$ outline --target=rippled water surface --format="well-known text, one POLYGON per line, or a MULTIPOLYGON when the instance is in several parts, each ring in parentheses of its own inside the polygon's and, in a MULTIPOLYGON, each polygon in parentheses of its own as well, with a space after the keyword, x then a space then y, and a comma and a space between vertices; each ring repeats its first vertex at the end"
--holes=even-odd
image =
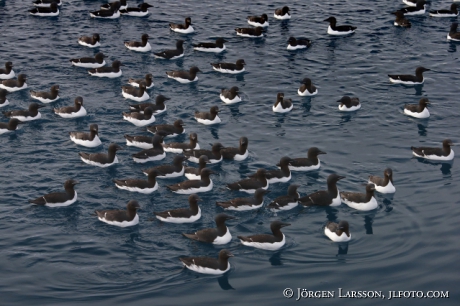
MULTIPOLYGON (((454 304, 458 300, 460 184, 455 163, 429 163, 411 157, 411 146, 439 146, 446 137, 460 144, 458 44, 446 41, 452 18, 411 17, 412 29, 394 28, 392 11, 404 6, 400 1, 231 1, 152 1, 151 15, 144 18, 125 17, 115 20, 91 20, 87 11, 96 9, 104 1, 65 1, 60 16, 55 18, 39 18, 27 15, 32 2, 3 0, 0 4, 0 64, 12 60, 15 72, 27 74, 29 90, 48 90, 53 83, 61 86, 60 100, 42 109, 42 119, 24 125, 18 132, 0 135, 0 272, 1 305, 125 304, 148 305, 216 304, 295 303, 296 296, 287 301, 281 294, 284 288, 335 291, 336 298, 323 299, 322 303, 355 303, 359 301, 337 298, 338 290, 376 290, 388 294, 389 290, 450 291, 449 300, 398 299, 386 303, 410 305, 454 304), (145 165, 134 163, 130 155, 139 150, 125 146, 123 134, 150 135, 144 130, 121 119, 130 102, 121 96, 121 87, 129 77, 141 77, 147 73, 153 73, 155 86, 150 95, 162 94, 172 99, 167 102, 168 112, 157 117, 157 123, 170 123, 179 118, 187 124, 187 132, 197 132, 202 149, 217 141, 227 146, 236 146, 240 136, 248 136, 250 155, 246 161, 215 164, 214 189, 201 195, 203 218, 192 224, 166 224, 153 219, 152 212, 187 206, 187 196, 172 194, 165 186, 183 179, 159 180, 160 189, 150 195, 136 194, 117 189, 111 181, 116 178, 141 177, 145 165), (333 172, 347 177, 337 185, 341 191, 362 191, 369 174, 381 175, 387 166, 393 169, 396 194, 388 195, 375 194, 380 208, 369 212, 359 212, 344 205, 334 208, 299 208, 276 214, 264 208, 255 211, 231 213, 239 219, 229 221, 228 226, 234 237, 226 247, 234 254, 231 272, 219 277, 202 275, 182 268, 179 256, 216 256, 222 247, 192 242, 180 234, 215 225, 214 216, 222 211, 214 202, 247 195, 225 190, 224 185, 246 176, 261 167, 273 168, 282 156, 303 157, 312 145, 326 151, 319 171, 293 174, 292 180, 303 195, 325 188, 327 176, 333 172), (288 241, 280 251, 272 252, 243 247, 235 236, 268 232, 272 220, 280 220, 293 224, 283 229, 288 241), (93 55, 99 51, 107 55, 109 63, 117 59, 124 63, 123 77, 115 79, 89 77, 85 69, 71 66, 68 59, 93 55), (140 225, 127 228, 114 227, 98 221, 92 213, 97 209, 123 208, 133 198, 141 204, 140 225), (31 206, 26 200, 60 189, 67 178, 77 179, 78 202, 68 207, 52 208, 31 206), (176 39, 185 39, 185 57, 172 61, 155 60, 151 53, 141 54, 126 50, 123 40, 138 40, 142 33, 149 33, 153 52, 174 48, 176 39), (118 154, 121 163, 106 170, 82 163, 77 153, 105 151, 111 141, 126 148, 118 154), (270 25, 263 39, 249 39, 235 36, 234 27, 247 27, 246 16, 268 13, 270 25), (69 140, 68 131, 87 130, 90 123, 98 123, 103 146, 93 149, 79 147, 69 140), (348 220, 353 239, 347 244, 332 243, 322 232, 327 220, 348 220), (387 73, 412 73, 418 65, 430 68, 423 86, 415 87, 389 84, 387 73), (76 96, 82 96, 89 115, 79 119, 63 119, 53 113, 51 108, 71 105, 76 96), (430 119, 418 120, 403 115, 404 103, 417 103, 421 97, 428 97, 432 102, 430 119), (323 20, 333 14, 340 24, 352 24, 359 28, 353 36, 332 38, 326 34, 327 24, 323 20), (167 78, 164 71, 188 69, 195 64, 202 70, 197 83, 184 85, 167 78), (222 109, 222 123, 213 127, 199 124, 192 118, 195 110, 207 110, 214 104, 222 109), (239 57, 247 61, 246 73, 234 76, 212 71, 210 62, 235 62, 239 57), (192 43, 211 41, 218 37, 228 40, 226 52, 217 55, 192 51, 192 43), (344 95, 359 96, 363 106, 359 111, 349 114, 338 112, 336 100, 344 95), (220 89, 239 86, 245 102, 231 106, 223 105, 219 98, 220 89), (271 109, 278 91, 293 99, 294 109, 288 114, 274 114, 271 109), (186 16, 191 16, 196 32, 186 36, 170 32, 168 22, 182 22, 186 16), (314 44, 307 51, 289 52, 286 48, 289 36, 310 38, 314 44), (313 98, 297 96, 297 89, 303 77, 310 77, 320 93, 313 98), (103 46, 95 50, 77 45, 77 37, 99 32, 103 46), (285 22, 274 20, 273 10, 285 4, 291 6, 292 20, 285 22)), ((9 94, 10 105, 1 110, 25 108, 32 102, 28 90, 9 94)), ((288 183, 272 184, 265 203, 287 192, 288 183)), ((431 8, 448 8, 451 1, 432 1, 431 8)), ((165 160, 147 165, 152 166, 172 161, 174 154, 168 154, 165 160)), ((186 141, 188 136, 183 134, 177 141, 186 141)))

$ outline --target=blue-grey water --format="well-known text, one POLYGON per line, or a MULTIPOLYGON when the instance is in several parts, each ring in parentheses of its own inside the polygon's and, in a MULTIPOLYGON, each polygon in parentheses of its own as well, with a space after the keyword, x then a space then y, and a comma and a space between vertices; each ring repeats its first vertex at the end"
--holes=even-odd
MULTIPOLYGON (((449 299, 394 299, 381 304, 410 305, 457 304, 459 279, 460 181, 457 174, 458 163, 430 163, 412 158, 410 146, 439 146, 446 137, 459 144, 459 44, 446 41, 452 18, 409 17, 412 29, 394 28, 392 11, 405 6, 399 1, 195 1, 152 1, 151 14, 146 18, 122 17, 116 20, 91 20, 88 11, 97 9, 103 1, 65 1, 59 18, 39 18, 27 15, 32 1, 0 0, 0 64, 12 60, 16 74, 25 72, 29 89, 44 91, 59 83, 61 99, 42 109, 42 119, 24 125, 18 132, 0 135, 0 279, 1 305, 114 305, 251 304, 310 303, 310 299, 297 300, 297 288, 335 292, 334 298, 320 300, 325 304, 375 302, 364 299, 338 299, 339 290, 382 291, 386 298, 392 290, 449 291, 449 299), (167 113, 157 116, 157 123, 171 123, 180 117, 187 125, 187 132, 196 132, 203 149, 218 141, 227 146, 236 146, 241 135, 249 138, 250 157, 244 162, 225 161, 211 168, 219 173, 213 177, 215 189, 202 195, 202 219, 190 225, 166 224, 154 219, 152 212, 187 206, 187 196, 172 194, 165 186, 183 179, 159 180, 160 189, 149 196, 116 189, 111 179, 144 176, 139 170, 171 161, 175 155, 171 153, 162 161, 136 165, 130 155, 140 150, 125 146, 123 135, 151 135, 121 118, 131 102, 122 98, 121 89, 129 77, 139 77, 152 72, 155 85, 150 94, 170 97, 167 113), (214 215, 223 211, 214 202, 248 195, 229 191, 223 187, 263 167, 272 169, 282 156, 303 157, 312 145, 326 151, 319 171, 293 174, 291 182, 298 184, 301 196, 325 188, 327 176, 333 172, 347 177, 338 184, 340 191, 363 191, 369 174, 381 175, 387 166, 394 170, 395 195, 375 194, 380 208, 362 213, 343 204, 335 208, 299 208, 276 214, 266 209, 231 213, 239 219, 227 222, 234 239, 225 247, 188 241, 181 233, 214 226, 214 215), (234 253, 231 270, 223 276, 209 276, 182 269, 179 256, 216 256, 223 247, 234 253), (277 219, 293 224, 283 229, 288 241, 281 250, 273 252, 244 247, 235 236, 269 232, 269 223, 277 219), (71 66, 68 59, 93 55, 100 51, 108 56, 107 61, 120 60, 124 65, 122 78, 113 79, 90 77, 85 69, 71 66), (97 209, 124 208, 129 200, 137 199, 142 207, 138 226, 121 228, 101 223, 92 213, 97 209), (167 62, 124 48, 123 40, 139 40, 142 33, 149 33, 153 52, 174 48, 176 39, 185 39, 185 57, 167 62), (27 200, 62 189, 64 180, 77 179, 78 202, 70 206, 57 208, 31 206, 27 200), (77 152, 104 152, 112 141, 124 146, 118 165, 103 169, 82 163, 77 152), (263 39, 241 38, 234 33, 234 27, 248 27, 246 16, 268 13, 270 25, 263 39), (90 123, 98 123, 103 146, 92 149, 76 146, 68 137, 68 131, 87 131, 90 123), (322 232, 327 220, 348 220, 353 238, 348 244, 332 243, 322 232), (390 85, 387 73, 413 73, 417 65, 429 68, 423 86, 390 85), (78 119, 64 119, 54 114, 52 108, 73 104, 75 96, 82 96, 89 115, 78 119), (402 111, 405 103, 417 103, 422 96, 432 100, 430 119, 419 120, 406 117, 402 111), (211 127, 198 124, 193 117, 194 110, 206 110, 215 104, 222 108, 222 123, 211 127), (189 68, 194 65, 202 69, 198 82, 187 85, 166 78, 165 71, 189 68), (346 37, 327 36, 325 17, 336 16, 339 24, 351 24, 359 27, 354 35, 346 37), (234 62, 241 57, 247 62, 246 73, 234 76, 212 71, 210 62, 234 62), (228 40, 226 52, 217 55, 192 51, 192 43, 212 41, 219 36, 228 40), (219 100, 220 88, 240 87, 245 102, 228 107, 219 100), (343 95, 359 96, 363 107, 355 113, 339 113, 336 101, 343 95), (285 115, 271 112, 278 91, 293 99, 294 109, 285 115), (188 36, 169 31, 168 22, 181 22, 190 15, 196 32, 188 36), (303 77, 310 77, 320 92, 313 98, 297 96, 297 89, 303 77), (289 36, 310 38, 313 46, 306 51, 290 52, 286 48, 289 36), (96 50, 77 45, 78 36, 100 33, 102 46, 96 50), (284 22, 273 19, 273 10, 286 4, 291 7, 292 20, 284 22), (289 301, 282 296, 284 288, 292 288, 296 294, 289 301)), ((32 102, 28 89, 7 95, 11 104, 1 110, 25 108, 32 102)), ((286 193, 289 183, 272 184, 266 202, 286 193)), ((431 1, 431 8, 449 8, 451 1, 431 1)), ((132 7, 142 1, 128 0, 132 7)), ((176 139, 187 141, 188 133, 176 139)))

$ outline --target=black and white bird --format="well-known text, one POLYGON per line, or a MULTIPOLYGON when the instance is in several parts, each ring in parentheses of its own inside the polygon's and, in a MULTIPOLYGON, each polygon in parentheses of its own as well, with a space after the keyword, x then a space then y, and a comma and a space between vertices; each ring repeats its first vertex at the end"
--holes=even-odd
POLYGON ((284 99, 284 93, 278 93, 277 95, 277 99, 275 103, 272 107, 273 112, 284 113, 291 111, 293 107, 292 100, 290 99, 284 99))
POLYGON ((336 184, 341 179, 345 178, 344 176, 340 176, 336 174, 330 174, 327 179, 327 190, 321 190, 303 197, 299 198, 300 205, 309 206, 339 206, 341 203, 340 194, 336 184))
POLYGON ((135 87, 139 87, 140 83, 143 82, 145 83, 147 89, 151 89, 154 85, 153 80, 153 75, 149 73, 150 74, 146 74, 144 79, 138 79, 130 78, 128 81, 129 84, 135 87))
POLYGON ((212 66, 215 71, 220 71, 218 72, 225 73, 236 74, 244 72, 246 63, 245 63, 244 59, 238 59, 235 64, 233 63, 211 63, 212 66))
POLYGON ((227 147, 223 149, 221 149, 221 153, 224 159, 231 160, 240 161, 245 160, 248 156, 248 138, 246 137, 241 137, 239 141, 239 146, 238 148, 232 147, 227 147))
POLYGON ((9 105, 9 102, 6 97, 8 93, 8 91, 4 89, 0 89, 0 108, 5 106, 9 105))
POLYGON ((163 137, 161 135, 155 134, 152 140, 152 144, 153 148, 145 149, 137 153, 132 155, 134 162, 139 163, 144 163, 152 161, 163 160, 166 156, 166 154, 161 143, 163 141, 163 137))
POLYGON ((173 192, 179 194, 190 194, 210 191, 213 187, 213 183, 209 176, 216 173, 208 168, 201 169, 200 180, 190 180, 179 183, 172 185, 166 187, 173 192))
POLYGON ((395 188, 393 184, 393 173, 391 168, 386 168, 384 171, 384 177, 373 176, 369 176, 369 178, 368 183, 372 183, 375 185, 375 189, 377 192, 384 193, 395 193, 395 188))
MULTIPOLYGON (((265 176, 266 178, 270 184, 281 182, 288 182, 291 178, 291 172, 289 166, 292 161, 293 163, 293 160, 289 157, 285 156, 280 159, 280 162, 275 165, 281 169, 273 170, 266 170, 265 176)), ((254 174, 253 176, 254 176, 258 174, 254 174)))
POLYGON ((403 14, 407 16, 410 15, 421 15, 425 14, 426 10, 426 1, 424 0, 418 0, 415 7, 414 6, 410 6, 405 8, 400 9, 399 11, 403 12, 403 14))
POLYGON ((351 235, 349 229, 349 225, 347 221, 342 220, 338 224, 334 222, 330 221, 326 224, 324 231, 325 235, 330 239, 335 242, 346 242, 350 240, 351 239, 351 235))
POLYGON ((171 78, 179 82, 184 84, 192 82, 198 81, 198 78, 196 74, 199 72, 201 72, 198 67, 194 66, 192 67, 191 67, 189 71, 172 71, 166 72, 168 78, 171 78))
POLYGON ((185 123, 180 119, 179 119, 175 121, 173 125, 169 124, 155 125, 148 127, 147 130, 152 133, 156 133, 162 131, 160 132, 164 133, 165 137, 174 137, 181 134, 185 133, 185 128, 184 130, 185 123))
POLYGON ((239 94, 239 88, 236 86, 234 86, 229 89, 221 89, 220 98, 224 103, 228 104, 232 104, 237 103, 242 101, 242 100, 239 94))
POLYGON ((67 106, 58 108, 54 108, 54 113, 64 118, 76 118, 88 115, 86 110, 83 106, 83 98, 81 97, 76 97, 74 101, 74 106, 67 106))
POLYGON ((366 193, 346 192, 340 192, 341 201, 346 204, 350 207, 358 210, 365 211, 376 209, 378 206, 377 200, 374 198, 375 185, 372 183, 366 185, 366 193))
POLYGON ((191 133, 189 136, 189 141, 187 144, 186 142, 182 143, 176 142, 168 143, 164 143, 163 146, 165 152, 176 153, 182 153, 186 151, 194 149, 196 150, 200 149, 200 147, 198 141, 198 137, 196 133, 191 133))
POLYGON ((33 9, 29 11, 31 15, 35 16, 44 17, 54 17, 59 15, 59 7, 57 3, 56 2, 52 2, 48 7, 38 6, 33 9))
POLYGON ((194 27, 193 29, 191 19, 192 18, 189 17, 185 18, 185 22, 186 23, 182 24, 169 23, 169 26, 172 31, 183 34, 187 34, 195 32, 194 31, 194 27))
POLYGON ((289 169, 292 171, 309 171, 316 170, 320 168, 320 161, 318 157, 318 155, 322 154, 326 154, 326 152, 322 151, 316 147, 312 147, 308 150, 307 154, 307 158, 295 158, 290 160, 292 160, 289 164, 289 169))
MULTIPOLYGON (((119 8, 120 10, 128 8, 128 5, 127 0, 119 0, 120 4, 120 8, 119 8)), ((109 2, 111 3, 107 3, 100 6, 101 11, 102 10, 106 9, 110 9, 113 2, 109 2)))
POLYGON ((124 65, 120 62, 121 61, 116 60, 113 62, 111 67, 102 67, 88 70, 88 73, 93 76, 101 77, 114 78, 119 77, 122 75, 122 71, 119 67, 124 65))
POLYGON ((219 253, 218 259, 207 257, 185 257, 179 258, 185 267, 191 270, 199 273, 208 274, 218 275, 223 274, 230 270, 230 263, 228 262, 228 258, 235 256, 227 250, 223 248, 219 253))
POLYGON ((43 103, 50 103, 55 101, 59 99, 59 85, 54 85, 52 86, 51 87, 50 92, 46 92, 30 91, 31 97, 32 98, 37 100, 43 103))
POLYGON ((430 113, 426 106, 430 104, 429 99, 425 98, 421 98, 418 104, 406 104, 404 108, 404 114, 405 114, 412 117, 419 118, 428 118, 430 115, 430 113))
POLYGON ((221 151, 225 147, 220 143, 214 143, 211 150, 201 149, 195 150, 195 149, 183 152, 186 157, 187 157, 189 161, 196 163, 200 162, 198 161, 199 158, 204 155, 208 157, 208 162, 209 164, 213 164, 221 162, 223 158, 221 151))
POLYGON ((259 234, 248 236, 237 236, 242 244, 248 246, 266 250, 274 251, 279 249, 284 246, 286 241, 285 236, 280 229, 287 226, 292 225, 288 223, 284 223, 280 221, 274 221, 270 223, 270 228, 272 232, 272 235, 268 234, 259 234))
POLYGON ((198 51, 207 52, 219 53, 225 50, 226 48, 225 44, 226 40, 222 38, 217 38, 215 42, 215 43, 204 42, 204 43, 193 44, 193 46, 194 50, 198 51))
POLYGON ((146 84, 142 81, 139 86, 139 87, 130 86, 128 85, 122 86, 122 94, 124 98, 132 100, 138 102, 142 102, 148 100, 150 97, 146 90, 146 84))
POLYGON ((150 13, 149 12, 148 8, 153 7, 153 6, 149 4, 144 2, 144 3, 139 4, 138 7, 128 7, 124 9, 121 9, 120 7, 120 14, 124 16, 143 17, 148 15, 150 13))
POLYGON ((79 132, 69 132, 70 139, 75 143, 86 147, 90 147, 92 148, 101 145, 101 141, 99 137, 98 136, 98 125, 96 124, 91 124, 90 127, 90 131, 89 133, 79 132))
POLYGON ((184 174, 187 179, 192 180, 197 180, 201 179, 201 170, 205 168, 206 168, 206 164, 209 163, 209 160, 207 156, 206 155, 202 155, 198 160, 199 167, 198 168, 192 167, 186 167, 185 170, 184 174))
POLYGON ((262 27, 257 27, 255 28, 235 28, 236 34, 239 36, 253 38, 259 38, 263 37, 264 28, 262 27))
POLYGON ((177 40, 176 43, 176 49, 171 49, 156 53, 154 53, 154 55, 156 58, 163 59, 175 59, 180 58, 184 56, 184 50, 183 46, 184 40, 177 40))
POLYGON ((130 105, 130 109, 131 111, 135 111, 143 113, 144 109, 148 107, 152 109, 154 115, 157 115, 162 113, 166 111, 167 109, 166 104, 165 106, 164 102, 171 99, 162 95, 158 95, 155 100, 155 103, 144 103, 132 105, 130 105))
POLYGON ((70 60, 72 64, 73 65, 78 67, 89 68, 99 68, 105 66, 106 64, 105 59, 104 61, 105 56, 103 53, 99 52, 93 57, 88 57, 73 59, 70 60))
POLYGON ((14 77, 15 76, 15 72, 12 70, 13 66, 12 62, 6 62, 5 65, 5 69, 1 68, 0 71, 0 79, 10 79, 14 77))
POLYGON ((300 39, 296 39, 295 37, 291 37, 288 39, 288 43, 287 50, 289 50, 294 51, 292 50, 306 49, 310 47, 311 45, 311 40, 299 38, 300 39))
POLYGON ((19 128, 18 125, 24 123, 16 118, 11 118, 7 123, 3 122, 0 122, 0 135, 6 133, 17 130, 19 128))
POLYGON ((336 101, 340 103, 338 107, 338 109, 341 111, 347 111, 347 112, 351 111, 355 111, 361 108, 361 104, 360 103, 359 98, 355 97, 344 96, 340 99, 336 101))
POLYGON ((299 193, 298 193, 297 189, 300 185, 291 184, 288 188, 288 190, 287 195, 280 196, 275 199, 268 205, 267 204, 267 208, 275 210, 290 210, 298 206, 298 201, 300 197, 299 193))
POLYGON ((411 147, 412 152, 414 156, 427 159, 434 160, 448 161, 453 160, 454 156, 454 151, 450 147, 454 145, 450 139, 443 140, 443 144, 442 148, 424 147, 411 147))
POLYGON ((283 6, 285 7, 275 9, 274 17, 277 19, 282 20, 284 20, 291 19, 290 10, 291 9, 287 6, 283 6))
POLYGON ((25 74, 19 74, 16 80, 12 79, 7 79, 0 81, 0 88, 3 89, 7 90, 9 92, 13 92, 21 90, 28 88, 27 87, 26 81, 27 77, 25 74))
POLYGON ((125 41, 124 43, 125 47, 129 49, 130 50, 140 52, 146 52, 151 51, 151 46, 149 42, 148 43, 149 35, 147 34, 143 34, 141 37, 141 41, 125 41))
POLYGON ((96 210, 95 212, 99 220, 108 224, 117 226, 121 227, 125 227, 137 225, 139 222, 139 217, 136 211, 141 208, 136 200, 131 200, 127 205, 126 210, 96 210))
POLYGON ((235 182, 236 183, 227 184, 227 188, 231 190, 237 191, 241 191, 252 194, 259 188, 261 188, 265 190, 267 190, 269 186, 269 183, 266 177, 266 170, 264 169, 258 169, 256 173, 256 174, 251 177, 235 182))
POLYGON ((329 22, 329 26, 326 32, 330 35, 346 35, 353 34, 357 28, 358 27, 346 25, 337 26, 336 23, 336 18, 334 17, 330 17, 324 20, 325 21, 329 22))
POLYGON ((194 116, 197 121, 198 122, 207 125, 211 125, 221 123, 221 119, 218 115, 220 111, 218 107, 219 106, 212 106, 209 112, 205 112, 195 111, 195 112, 194 116))
POLYGON ((16 118, 22 122, 36 120, 41 118, 41 114, 38 110, 41 108, 45 107, 47 105, 40 105, 34 102, 29 105, 28 109, 20 110, 7 111, 3 111, 4 116, 10 118, 16 118))
POLYGON ((317 88, 314 86, 309 78, 304 78, 301 83, 302 84, 298 90, 298 95, 303 96, 313 96, 317 94, 318 92, 317 88))
POLYGON ((135 125, 139 127, 145 126, 150 124, 154 122, 156 120, 152 110, 150 107, 148 107, 144 109, 143 113, 137 112, 132 112, 128 113, 124 112, 123 115, 123 119, 130 122, 135 125))
POLYGON ((153 148, 153 137, 151 136, 139 136, 123 135, 126 140, 126 145, 128 146, 132 146, 143 149, 148 149, 153 148))
POLYGON ((180 224, 181 223, 191 223, 196 221, 201 218, 201 210, 197 202, 202 201, 197 194, 191 194, 188 199, 189 204, 189 208, 185 208, 173 209, 161 212, 153 212, 156 218, 164 222, 180 224))
POLYGON ((72 204, 77 201, 77 193, 73 187, 80 182, 71 179, 64 182, 64 186, 65 192, 58 192, 50 193, 32 200, 28 201, 33 204, 47 206, 52 207, 56 207, 67 206, 72 204))
POLYGON ((153 170, 148 173, 148 180, 140 179, 114 179, 113 181, 117 188, 124 190, 146 194, 150 194, 158 189, 158 184, 156 180, 157 176, 162 174, 157 170, 153 170))
POLYGON ((257 209, 263 206, 264 199, 264 195, 269 193, 270 191, 262 189, 263 188, 258 188, 255 192, 253 197, 249 198, 235 198, 231 200, 222 202, 216 202, 216 205, 221 207, 227 210, 244 211, 252 210, 257 209))
POLYGON ((268 27, 269 25, 268 18, 267 14, 263 14, 259 16, 248 16, 247 19, 248 24, 249 24, 255 27, 268 27))
POLYGON ((400 84, 412 85, 423 84, 424 82, 423 72, 431 70, 423 67, 417 67, 415 71, 415 75, 388 75, 391 83, 400 84))
POLYGON ((34 2, 33 0, 33 5, 37 7, 50 7, 50 5, 54 2, 59 6, 63 5, 61 0, 35 0, 34 2))
POLYGON ((460 32, 457 32, 458 23, 452 23, 451 26, 449 33, 447 36, 448 41, 449 40, 456 41, 460 41, 460 32))
POLYGON ((119 1, 115 1, 115 2, 110 3, 110 8, 108 9, 104 9, 96 11, 90 12, 90 17, 95 18, 114 19, 116 19, 120 17, 120 13, 119 8, 120 10, 121 5, 119 1))
POLYGON ((235 219, 235 217, 223 213, 219 213, 215 218, 216 228, 210 228, 199 230, 194 233, 188 234, 183 233, 183 237, 184 236, 190 239, 202 242, 215 244, 218 245, 226 244, 230 242, 232 238, 230 232, 225 223, 226 220, 235 219))
POLYGON ((81 36, 78 38, 78 42, 80 45, 92 48, 100 47, 101 46, 100 41, 100 35, 97 33, 95 33, 91 36, 81 36))
POLYGON ((183 162, 187 159, 184 155, 178 155, 176 156, 175 156, 171 164, 166 164, 157 166, 144 170, 142 170, 144 174, 149 175, 151 171, 156 171, 159 173, 156 178, 172 178, 179 177, 184 175, 185 167, 183 162))
POLYGON ((101 167, 105 168, 113 165, 119 162, 116 153, 118 150, 122 150, 122 148, 118 145, 114 143, 111 143, 108 148, 108 152, 107 154, 103 153, 89 153, 79 152, 79 155, 82 161, 90 165, 101 167))
POLYGON ((406 28, 410 28, 411 26, 411 24, 409 20, 405 19, 404 14, 404 13, 400 11, 391 12, 396 16, 396 18, 394 22, 394 26, 398 26, 406 28))

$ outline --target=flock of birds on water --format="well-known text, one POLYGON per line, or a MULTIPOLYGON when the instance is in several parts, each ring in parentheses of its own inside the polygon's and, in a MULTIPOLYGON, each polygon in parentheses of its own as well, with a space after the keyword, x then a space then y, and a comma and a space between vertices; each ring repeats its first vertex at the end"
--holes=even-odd
MULTIPOLYGON (((160 221, 175 223, 191 223, 201 218, 198 193, 213 190, 213 183, 210 176, 217 173, 206 166, 226 160, 243 161, 248 157, 248 138, 241 136, 238 147, 226 147, 216 142, 210 150, 200 149, 197 133, 191 133, 189 142, 181 143, 175 142, 165 143, 163 138, 170 138, 184 133, 184 123, 180 119, 171 124, 147 126, 155 122, 155 116, 166 111, 165 103, 169 98, 158 94, 155 103, 144 102, 150 99, 148 90, 154 86, 152 74, 147 74, 143 79, 129 79, 129 85, 122 86, 122 96, 139 103, 130 105, 130 111, 123 113, 123 119, 145 128, 155 136, 137 136, 125 135, 127 145, 137 147, 143 150, 132 155, 134 162, 141 163, 163 160, 168 152, 177 154, 171 164, 160 165, 143 170, 148 180, 133 178, 113 180, 117 188, 149 195, 158 189, 157 178, 165 179, 186 176, 188 180, 166 187, 176 194, 189 194, 189 208, 181 208, 153 213, 160 221), (199 167, 185 167, 184 160, 198 163, 199 167)), ((339 206, 342 202, 357 210, 370 211, 379 207, 373 192, 395 193, 392 169, 386 168, 382 177, 370 175, 364 193, 338 191, 337 182, 345 177, 332 173, 327 179, 327 188, 302 197, 297 191, 298 185, 290 184, 287 195, 275 198, 267 207, 275 211, 291 210, 300 204, 306 206, 339 206)), ((304 158, 282 157, 274 170, 261 169, 247 178, 227 185, 227 189, 245 192, 254 196, 236 198, 215 204, 226 210, 245 211, 262 208, 269 185, 291 181, 291 171, 314 171, 320 168, 319 155, 327 153, 315 147, 311 147, 304 158)), ((0 134, 17 130, 20 124, 42 118, 39 109, 59 99, 59 85, 53 85, 49 92, 30 91, 31 97, 45 104, 31 103, 26 110, 3 111, 9 122, 0 122, 0 134)), ((233 256, 228 250, 224 249, 219 252, 218 258, 200 257, 180 258, 184 266, 197 272, 211 274, 222 274, 230 269, 229 257, 233 256)), ((273 221, 270 226, 272 233, 237 237, 243 245, 268 250, 279 250, 285 243, 286 239, 280 228, 291 225, 280 221, 273 221)), ((182 235, 193 240, 220 245, 228 243, 233 239, 225 222, 235 217, 222 213, 215 217, 216 228, 209 228, 182 235)), ((90 18, 116 19, 123 15, 141 17, 148 15, 150 4, 144 2, 137 7, 130 7, 126 0, 103 4, 99 10, 90 12, 90 18)), ((72 65, 88 69, 90 76, 116 78, 122 76, 121 61, 114 60, 111 66, 106 66, 103 53, 99 52, 92 58, 70 59, 72 65)), ((95 211, 99 220, 112 225, 123 227, 136 225, 139 221, 137 210, 141 207, 136 200, 130 200, 125 210, 105 210, 95 211)), ((0 69, 0 108, 9 105, 6 94, 27 88, 26 75, 20 73, 15 80, 12 62, 6 62, 5 69, 0 69)), ((64 183, 65 192, 50 193, 29 201, 34 204, 53 207, 68 206, 77 201, 76 180, 70 179, 64 183)), ((411 147, 414 156, 426 159, 448 161, 454 158, 451 139, 445 139, 440 147, 411 147)), ((79 153, 81 160, 90 165, 101 167, 109 167, 119 162, 115 152, 123 148, 113 142, 108 148, 108 153, 79 153)), ((395 11, 395 26, 410 27, 412 23, 404 17, 426 14, 426 2, 422 0, 402 0, 408 7, 395 11)), ((250 16, 246 20, 252 27, 235 29, 237 35, 252 38, 262 37, 265 28, 269 26, 268 15, 250 16)), ((327 237, 336 242, 347 242, 351 237, 348 221, 342 220, 337 223, 329 221, 323 230, 327 237)), ((101 145, 97 124, 91 124, 89 133, 78 131, 69 133, 70 139, 78 145, 92 148, 101 145)), ((30 14, 42 17, 58 16, 62 0, 36 0, 30 14)), ((388 77, 391 83, 410 85, 424 84, 423 73, 431 69, 417 67, 414 75, 395 74, 388 77)), ((64 118, 75 118, 87 115, 82 97, 76 97, 74 105, 54 109, 55 113, 64 118)), ((169 71, 167 77, 182 83, 197 82, 200 68, 194 66, 188 71, 169 71)), ((404 113, 415 118, 428 118, 430 114, 427 107, 430 103, 427 98, 421 98, 419 104, 405 106, 404 113)), ((222 73, 238 74, 244 72, 246 63, 242 58, 233 63, 212 63, 212 68, 222 73)), ((218 106, 214 106, 208 111, 195 113, 196 122, 208 125, 221 123, 218 106)), ((220 53, 225 50, 225 39, 217 38, 215 42, 205 42, 192 45, 196 51, 220 53)), ((328 35, 352 35, 358 28, 347 25, 337 26, 334 16, 324 20, 329 22, 328 35)), ((143 34, 140 41, 124 41, 125 48, 139 52, 151 52, 148 34, 143 34)), ((178 40, 175 49, 154 53, 157 58, 172 60, 184 56, 183 40, 178 40)), ((242 102, 237 86, 221 90, 220 98, 227 105, 242 102)), ((362 104, 357 97, 344 96, 339 101, 339 111, 358 111, 362 104)), ((286 113, 293 109, 292 100, 284 98, 284 93, 278 93, 272 112, 286 113)), ((100 34, 78 37, 78 44, 92 49, 101 46, 100 34)), ((300 96, 315 96, 318 92, 310 79, 305 78, 297 91, 300 96)), ((184 24, 169 23, 170 30, 184 34, 194 33, 191 18, 187 17, 184 24)), ((311 44, 311 40, 289 37, 287 50, 307 49, 311 44)), ((450 9, 430 11, 431 17, 454 17, 459 16, 455 2, 450 9)), ((278 20, 287 20, 291 18, 289 6, 285 6, 275 10, 273 17, 278 20)), ((453 22, 447 39, 460 42, 460 32, 456 32, 458 24, 453 22)))

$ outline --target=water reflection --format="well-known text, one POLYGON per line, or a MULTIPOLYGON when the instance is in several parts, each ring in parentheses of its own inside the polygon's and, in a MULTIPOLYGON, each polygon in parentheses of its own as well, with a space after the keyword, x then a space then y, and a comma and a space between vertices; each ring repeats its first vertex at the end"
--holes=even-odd
POLYGON ((417 124, 418 130, 419 135, 422 136, 427 136, 427 132, 426 127, 428 127, 422 124, 417 124))
POLYGON ((225 274, 218 278, 218 283, 222 290, 236 290, 229 284, 228 277, 228 273, 225 273, 225 274))
POLYGON ((435 160, 430 160, 422 158, 416 157, 412 157, 418 160, 418 162, 426 164, 436 165, 440 165, 441 167, 440 169, 443 175, 446 176, 451 176, 451 169, 453 165, 454 161, 454 160, 447 161, 435 160))
POLYGON ((342 255, 347 255, 348 251, 348 242, 343 242, 345 243, 338 243, 338 251, 336 256, 339 257, 342 255))
POLYGON ((270 262, 272 266, 278 266, 283 265, 282 261, 281 260, 281 252, 276 252, 269 258, 269 262, 270 262))
POLYGON ((456 44, 455 42, 449 41, 449 45, 448 52, 456 52, 456 44))
POLYGON ((372 223, 373 223, 374 216, 373 214, 371 215, 366 215, 364 218, 364 225, 366 232, 367 235, 372 235, 373 233, 372 223))

